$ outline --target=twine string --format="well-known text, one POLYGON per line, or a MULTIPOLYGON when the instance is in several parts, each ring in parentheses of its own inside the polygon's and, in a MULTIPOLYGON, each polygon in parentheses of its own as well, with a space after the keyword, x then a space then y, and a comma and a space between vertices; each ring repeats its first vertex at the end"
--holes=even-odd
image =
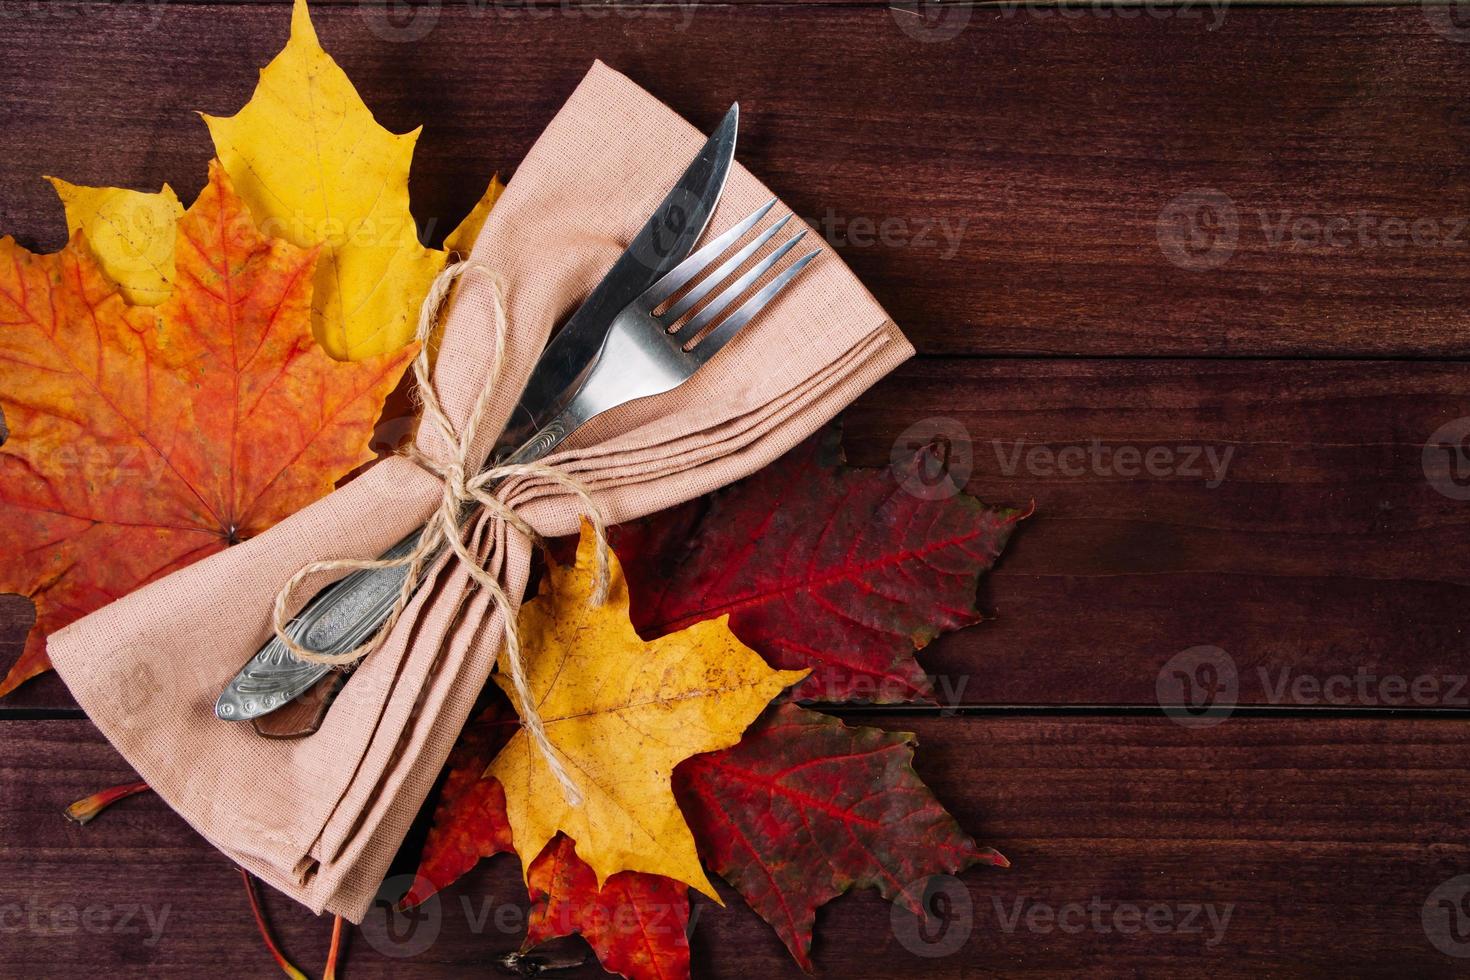
POLYGON ((411 552, 393 559, 326 559, 306 563, 283 585, 274 602, 272 621, 276 638, 299 660, 338 667, 356 662, 381 647, 404 613, 425 570, 446 547, 505 613, 505 658, 519 703, 521 724, 546 761, 569 806, 579 806, 583 796, 553 748, 526 680, 518 627, 510 599, 498 576, 488 572, 465 541, 475 523, 468 519, 481 507, 494 522, 506 524, 535 543, 541 536, 494 491, 512 477, 535 477, 558 485, 580 501, 597 535, 593 603, 605 602, 611 580, 605 518, 586 486, 557 468, 538 462, 510 462, 479 469, 474 446, 490 412, 507 355, 509 330, 501 285, 486 266, 466 260, 448 264, 433 282, 420 310, 416 336, 421 348, 413 366, 417 397, 423 409, 423 418, 453 450, 448 459, 432 458, 411 445, 400 453, 439 480, 444 488, 440 502, 411 552), (408 566, 394 606, 383 624, 363 644, 341 654, 323 654, 303 647, 288 632, 293 597, 305 580, 319 573, 381 569, 408 566), (444 303, 456 280, 470 272, 485 273, 491 287, 494 313, 494 351, 488 376, 462 430, 457 433, 434 388, 429 343, 444 303))

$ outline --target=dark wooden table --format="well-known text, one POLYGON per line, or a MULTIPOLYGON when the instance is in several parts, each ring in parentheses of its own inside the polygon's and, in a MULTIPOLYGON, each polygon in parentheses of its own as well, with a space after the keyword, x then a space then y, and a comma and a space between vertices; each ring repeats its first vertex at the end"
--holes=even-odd
MULTIPOLYGON (((941 640, 925 658, 947 698, 944 711, 871 714, 864 722, 918 731, 920 771, 971 832, 1010 856, 1013 868, 965 873, 969 938, 948 957, 915 956, 875 894, 848 895, 821 913, 815 954, 821 976, 1134 975, 1448 975, 1470 967, 1469 712, 1465 625, 1470 608, 1470 98, 1470 10, 1409 5, 1396 8, 921 6, 787 0, 622 8, 482 2, 428 6, 407 22, 368 4, 321 5, 318 32, 388 128, 425 127, 412 177, 415 213, 432 240, 459 219, 493 170, 509 173, 594 58, 603 58, 705 128, 737 97, 744 107, 741 159, 832 239, 922 352, 850 410, 846 440, 855 462, 880 463, 911 423, 952 418, 967 432, 971 493, 1037 509, 982 592, 997 621, 941 640), (1159 707, 1181 693, 1176 656, 1187 650, 1233 682, 1207 725, 1159 707)), ((131 775, 51 676, 0 705, 0 975, 278 975, 258 942, 233 868, 152 796, 131 799, 85 830, 60 818, 66 802, 131 775)), ((43 173, 83 183, 199 191, 211 145, 193 110, 232 113, 285 37, 289 10, 278 3, 47 3, 0 1, 0 228, 33 249, 59 247, 65 227, 43 173)), ((485 914, 519 899, 513 860, 485 864, 442 898, 437 940, 411 959, 378 928, 351 941, 348 976, 451 976, 484 971, 521 941, 516 919, 485 914)), ((732 895, 727 909, 697 901, 696 976, 800 976, 772 932, 732 895)), ((273 894, 267 908, 290 956, 318 973, 330 926, 273 894)), ((17 655, 30 608, 0 599, 0 665, 17 655)))

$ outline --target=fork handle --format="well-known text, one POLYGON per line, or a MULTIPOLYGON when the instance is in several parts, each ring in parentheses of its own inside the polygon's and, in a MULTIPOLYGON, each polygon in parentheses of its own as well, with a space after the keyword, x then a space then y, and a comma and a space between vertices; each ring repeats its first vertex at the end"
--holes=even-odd
MULTIPOLYGON (((382 625, 393 611, 410 568, 405 565, 357 570, 317 592, 288 624, 286 631, 299 644, 324 655, 337 655, 358 647, 382 625)), ((216 715, 224 720, 247 721, 275 711, 307 691, 333 668, 328 665, 300 661, 274 634, 225 688, 216 703, 216 715)), ((570 406, 509 455, 492 462, 490 466, 512 465, 532 462, 547 456, 584 422, 582 414, 570 406)), ((413 552, 426 528, 421 527, 392 546, 380 559, 391 560, 413 552)), ((441 544, 423 563, 413 591, 421 587, 430 569, 445 548, 441 544)), ((464 504, 459 515, 461 526, 472 517, 477 505, 472 501, 464 504)), ((490 486, 491 492, 505 481, 499 480, 490 486)))

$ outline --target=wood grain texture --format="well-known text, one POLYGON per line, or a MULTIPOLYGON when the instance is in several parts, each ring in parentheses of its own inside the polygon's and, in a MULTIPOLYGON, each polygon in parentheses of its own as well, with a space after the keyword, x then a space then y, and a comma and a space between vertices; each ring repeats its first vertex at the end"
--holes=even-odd
MULTIPOLYGON (((1189 729, 1164 720, 885 719, 885 726, 918 730, 919 770, 968 829, 1009 856, 1013 868, 969 871, 948 898, 971 904, 968 937, 950 955, 921 957, 904 945, 905 922, 872 893, 844 896, 821 912, 815 954, 820 976, 855 978, 1120 975, 1197 976, 1326 975, 1350 950, 1353 976, 1449 976, 1463 963, 1438 951, 1420 924, 1422 906, 1437 885, 1470 869, 1462 816, 1470 802, 1466 766, 1470 732, 1463 724, 1426 721, 1277 721, 1233 719, 1212 729, 1189 729), (1164 932, 1138 926, 1129 908, 1154 909, 1164 932)), ((71 799, 130 777, 127 767, 84 722, 2 722, 7 752, 0 771, 0 852, 0 971, 7 975, 92 974, 102 961, 116 975, 186 976, 205 963, 214 972, 266 977, 274 970, 255 935, 237 877, 225 861, 152 795, 125 801, 84 829, 67 824, 59 812, 71 799)), ((405 942, 393 942, 379 918, 351 938, 348 976, 450 976, 486 968, 521 942, 523 898, 514 859, 483 865, 442 897, 405 942), (409 954, 436 922, 439 932, 422 951, 409 954)), ((727 891, 727 910, 699 900, 694 941, 696 976, 713 977, 802 977, 771 931, 727 891)), ((298 966, 319 972, 330 926, 273 893, 266 902, 278 937, 298 966)), ((960 937, 964 915, 932 923, 930 940, 960 937)), ((933 954, 945 947, 920 940, 915 947, 933 954)))
MULTIPOLYGON (((993 621, 943 637, 921 655, 945 704, 1151 704, 1163 666, 1185 649, 1208 644, 1225 652, 1238 678, 1237 700, 1247 704, 1470 707, 1464 610, 1470 605, 1470 504, 1437 491, 1449 471, 1424 466, 1424 445, 1442 424, 1470 415, 1466 365, 1454 363, 1262 361, 921 359, 906 365, 857 402, 846 416, 846 446, 853 463, 884 466, 894 450, 945 433, 970 440, 956 448, 951 465, 969 469, 968 490, 985 501, 1037 508, 981 589, 981 605, 995 614, 993 621)), ((7 705, 70 707, 70 698, 54 678, 27 685, 7 705)), ((0 665, 18 656, 24 619, 0 620, 0 665)), ((0 615, 24 616, 24 604, 0 603, 0 615)))
MULTIPOLYGON (((709 126, 735 98, 745 107, 740 157, 798 211, 843 241, 844 257, 928 354, 1465 355, 1470 284, 1462 273, 1470 245, 1470 114, 1464 107, 1470 59, 1421 9, 1290 10, 1195 7, 1193 16, 1059 16, 1030 7, 955 9, 959 32, 949 41, 922 41, 910 15, 882 7, 649 7, 625 14, 572 6, 531 13, 508 4, 433 7, 434 20, 398 33, 375 6, 333 6, 317 12, 320 34, 384 124, 398 132, 425 124, 412 182, 417 217, 436 240, 470 207, 491 171, 510 172, 595 57, 625 72, 699 125, 709 126), (1236 213, 1235 251, 1216 269, 1172 262, 1159 240, 1161 217, 1179 195, 1205 188, 1224 193, 1236 213), (1386 218, 1404 221, 1408 230, 1382 235, 1386 218), (1378 230, 1360 235, 1359 214, 1378 230)), ((194 110, 233 113, 285 36, 287 12, 280 5, 9 4, 0 49, 9 74, 0 127, 0 228, 35 246, 59 246, 64 226, 42 172, 79 182, 151 187, 168 179, 188 199, 201 187, 210 144, 194 110)), ((1195 214, 1196 251, 1224 241, 1221 214, 1195 214)))
MULTIPOLYGON (((1466 362, 1470 350, 1468 48, 1433 11, 1214 8, 1123 16, 1016 5, 945 8, 925 20, 876 0, 731 3, 615 9, 599 4, 444 3, 395 20, 378 4, 331 0, 316 15, 322 38, 387 127, 425 126, 411 187, 426 240, 439 240, 476 198, 490 172, 510 173, 593 59, 600 57, 706 128, 737 97, 745 109, 740 158, 831 240, 926 355, 858 401, 846 420, 851 459, 874 466, 948 417, 970 446, 970 490, 989 501, 1038 507, 981 593, 997 620, 941 640, 923 656, 948 704, 1154 704, 1162 667, 1187 647, 1223 650, 1245 705, 1271 704, 1295 678, 1349 678, 1347 706, 1371 708, 1387 674, 1432 681, 1412 706, 1461 706, 1470 505, 1436 492, 1422 449, 1439 425, 1470 415, 1466 362), (1190 448, 1233 454, 1221 481, 1177 471, 1190 448), (1118 472, 1117 450, 1172 449, 1165 472, 1118 472)), ((862 722, 920 732, 919 770, 970 831, 1011 857, 1013 869, 968 872, 944 899, 972 911, 904 943, 907 922, 871 893, 844 896, 821 913, 815 952, 820 977, 1408 975, 1434 978, 1464 973, 1440 885, 1469 872, 1465 722, 1438 718, 1236 716, 1210 727, 1157 717, 863 717, 862 722)), ((67 802, 134 776, 87 722, 0 720, 0 975, 275 976, 229 864, 152 795, 127 800, 85 829, 60 818, 67 802)), ((170 181, 187 201, 202 187, 210 146, 194 111, 233 113, 286 35, 287 7, 266 3, 1 3, 0 231, 39 249, 62 244, 61 210, 39 175, 144 188, 170 181)), ((347 977, 486 974, 521 941, 524 897, 512 859, 487 863, 442 897, 432 920, 390 937, 381 914, 350 941, 347 977)), ((727 891, 728 909, 697 903, 697 977, 801 976, 771 931, 727 891)), ((331 925, 269 893, 275 931, 298 966, 319 975, 331 925)), ((25 601, 0 596, 0 666, 12 661, 32 615, 25 601)), ((70 709, 54 675, 26 686, 0 708, 70 709)))
POLYGON ((1160 669, 1177 653, 1201 645, 1218 647, 1234 662, 1242 704, 1374 704, 1470 707, 1465 662, 1465 610, 1470 604, 1470 502, 1440 493, 1449 473, 1435 453, 1426 471, 1424 446, 1441 425, 1470 415, 1464 364, 1376 362, 919 360, 899 370, 848 411, 847 443, 854 462, 881 465, 910 425, 909 443, 953 428, 972 441, 952 457, 954 465, 970 464, 969 490, 986 501, 1037 507, 982 588, 982 605, 995 610, 995 621, 939 639, 921 659, 959 703, 1154 703, 1160 669), (1352 693, 1327 699, 1311 685, 1352 678, 1352 693), (1394 674, 1422 687, 1398 692, 1394 674))

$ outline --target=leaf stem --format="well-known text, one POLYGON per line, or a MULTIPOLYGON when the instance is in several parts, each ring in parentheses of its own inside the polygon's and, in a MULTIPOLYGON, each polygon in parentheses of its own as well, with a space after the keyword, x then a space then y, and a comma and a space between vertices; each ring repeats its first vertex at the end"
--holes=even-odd
POLYGON ((324 973, 323 980, 336 980, 336 976, 339 954, 341 950, 343 933, 343 919, 340 915, 335 917, 330 949, 324 973))
POLYGON ((243 881, 255 921, 267 948, 283 971, 292 980, 307 980, 304 974, 287 960, 275 942, 264 918, 254 885, 253 878, 242 867, 238 869, 243 881))

